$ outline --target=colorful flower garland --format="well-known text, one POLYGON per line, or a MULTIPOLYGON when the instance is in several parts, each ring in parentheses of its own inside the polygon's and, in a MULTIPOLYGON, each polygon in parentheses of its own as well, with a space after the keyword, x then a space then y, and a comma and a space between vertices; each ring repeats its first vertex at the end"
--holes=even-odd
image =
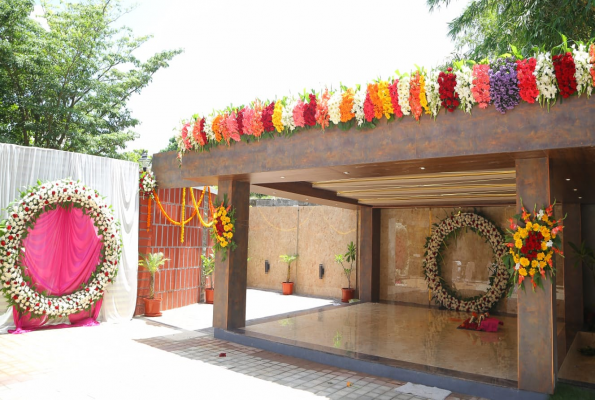
POLYGON ((521 215, 513 216, 520 224, 515 223, 511 217, 507 238, 509 251, 502 259, 508 267, 511 278, 511 282, 524 290, 524 281, 527 279, 531 281, 533 291, 538 286, 543 288, 543 280, 556 274, 553 264, 553 255, 557 253, 563 256, 561 249, 562 243, 559 234, 563 230, 562 221, 553 219, 553 206, 551 205, 529 214, 523 206, 521 215))
POLYGON ((468 311, 485 312, 493 308, 505 293, 509 278, 509 274, 506 267, 501 260, 506 251, 505 243, 498 229, 486 219, 476 214, 468 213, 462 213, 446 218, 436 225, 426 243, 425 251, 424 269, 428 286, 436 300, 446 308, 457 311, 468 311), (486 239, 493 249, 497 266, 493 274, 490 278, 490 285, 485 295, 466 299, 459 298, 454 291, 443 284, 440 275, 440 265, 438 256, 445 246, 445 241, 452 235, 464 227, 468 227, 486 239))
POLYGON ((235 215, 235 210, 228 203, 227 197, 225 194, 223 201, 215 209, 213 215, 213 227, 211 231, 211 235, 214 241, 214 252, 221 252, 223 261, 226 259, 227 253, 225 250, 229 249, 234 250, 237 246, 233 239, 235 231, 236 220, 235 215))
POLYGON ((149 231, 151 222, 151 202, 154 198, 154 192, 157 186, 156 179, 152 171, 144 171, 140 170, 139 173, 139 191, 142 197, 148 197, 147 227, 146 231, 149 231))
POLYGON ((550 52, 540 51, 525 59, 519 54, 496 59, 492 63, 468 61, 458 61, 444 71, 435 70, 426 73, 423 69, 391 79, 378 81, 355 89, 343 87, 336 91, 323 90, 321 94, 313 93, 301 95, 299 99, 285 98, 271 102, 255 101, 248 106, 231 108, 201 117, 197 115, 188 121, 183 121, 177 137, 179 160, 188 151, 207 151, 216 146, 236 142, 292 134, 298 131, 316 126, 324 130, 335 125, 347 131, 355 123, 359 129, 373 128, 381 118, 392 119, 411 115, 418 121, 423 110, 435 118, 441 107, 452 113, 457 107, 470 114, 475 105, 482 109, 493 103, 501 113, 514 109, 522 100, 529 103, 539 102, 542 106, 555 101, 557 95, 566 98, 574 94, 590 96, 595 85, 595 45, 578 43, 567 49, 566 43, 550 52))
POLYGON ((122 250, 122 241, 119 228, 119 223, 114 217, 109 206, 98 192, 79 182, 66 179, 57 181, 42 183, 32 187, 21 193, 21 198, 11 203, 7 209, 9 216, 0 225, 4 226, 4 232, 0 238, 0 265, 1 289, 10 304, 23 314, 31 314, 34 318, 42 316, 63 317, 86 310, 103 297, 105 287, 115 279, 122 250), (75 207, 80 208, 93 219, 94 224, 101 236, 101 253, 100 262, 86 284, 80 289, 70 294, 59 296, 53 296, 41 293, 32 285, 30 277, 26 273, 25 268, 19 261, 23 247, 23 240, 27 237, 29 228, 34 226, 38 218, 46 211, 52 210, 59 206, 64 208, 75 207))

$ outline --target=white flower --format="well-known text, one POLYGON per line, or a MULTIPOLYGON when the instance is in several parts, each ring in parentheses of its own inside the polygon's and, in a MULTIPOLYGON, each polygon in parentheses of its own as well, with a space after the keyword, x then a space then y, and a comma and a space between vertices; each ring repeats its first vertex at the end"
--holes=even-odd
POLYGON ((548 248, 550 248, 554 245, 553 244, 552 240, 549 240, 546 244, 548 248))
POLYGON ((341 118, 340 105, 342 101, 342 95, 340 91, 335 92, 330 98, 328 102, 328 109, 330 121, 336 124, 340 124, 341 118))
POLYGON ((366 97, 366 91, 361 89, 354 94, 354 100, 352 109, 352 113, 354 113, 358 124, 360 126, 362 125, 365 119, 364 108, 364 104, 366 97))
POLYGON ((589 63, 590 57, 588 53, 584 44, 580 44, 578 48, 573 44, 573 57, 576 69, 575 70, 575 76, 577 83, 577 91, 579 96, 586 91, 588 97, 590 97, 592 90, 592 79, 590 72, 591 64, 589 63))
POLYGON ((541 103, 550 101, 555 99, 558 90, 557 88, 555 74, 551 56, 549 52, 547 53, 540 53, 536 55, 536 67, 533 74, 536 78, 536 83, 540 94, 539 97, 541 103))
POLYGON ((213 130, 212 129, 212 125, 215 118, 215 116, 214 115, 210 115, 206 117, 205 118, 205 124, 204 129, 208 139, 211 140, 215 140, 215 134, 213 130))
POLYGON ((410 78, 406 76, 400 78, 397 85, 399 106, 401 106, 401 110, 404 115, 410 115, 411 108, 409 103, 410 89, 410 78))
POLYGON ((433 70, 428 75, 426 82, 426 96, 429 108, 431 112, 433 117, 435 117, 438 115, 441 105, 439 90, 439 85, 437 80, 437 76, 433 70))
POLYGON ((537 218, 540 219, 542 218, 544 214, 544 210, 543 209, 541 210, 537 213, 537 218))
POLYGON ((456 81, 455 92, 458 93, 460 100, 460 108, 466 112, 471 114, 471 110, 475 101, 472 93, 473 81, 472 71, 467 65, 463 65, 461 69, 455 71, 456 81))
POLYGON ((516 263, 515 268, 515 270, 519 270, 521 266, 521 264, 520 263, 516 263))
POLYGON ((282 113, 282 122, 285 127, 289 128, 290 132, 291 131, 295 130, 296 126, 294 121, 293 112, 294 109, 297 104, 297 100, 293 99, 288 102, 287 106, 283 108, 282 113))

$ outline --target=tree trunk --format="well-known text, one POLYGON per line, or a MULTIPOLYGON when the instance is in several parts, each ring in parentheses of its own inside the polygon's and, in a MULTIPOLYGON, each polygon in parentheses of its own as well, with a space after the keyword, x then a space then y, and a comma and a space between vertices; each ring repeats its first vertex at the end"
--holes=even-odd
POLYGON ((154 291, 155 275, 153 272, 150 277, 150 288, 149 299, 154 299, 154 291))

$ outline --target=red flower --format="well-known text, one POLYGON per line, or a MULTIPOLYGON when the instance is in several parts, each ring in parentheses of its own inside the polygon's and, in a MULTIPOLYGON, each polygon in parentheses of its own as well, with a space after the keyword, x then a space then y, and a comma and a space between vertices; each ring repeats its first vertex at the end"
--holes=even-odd
POLYGON ((315 126, 316 124, 316 117, 315 119, 317 104, 316 97, 314 94, 310 94, 309 97, 310 101, 306 106, 304 109, 304 113, 303 113, 306 127, 307 126, 315 126))
POLYGON ((452 68, 448 67, 447 72, 448 73, 440 72, 438 79, 439 87, 439 93, 441 101, 441 105, 446 108, 450 112, 452 112, 459 106, 460 102, 458 94, 456 93, 454 89, 456 85, 456 78, 455 74, 451 73, 452 68))
POLYGON ((534 103, 539 94, 536 83, 536 78, 533 74, 536 66, 536 58, 530 58, 525 60, 517 60, 517 76, 519 83, 519 94, 522 99, 529 103, 534 103))
POLYGON ((398 99, 398 89, 397 87, 398 83, 398 79, 393 82, 393 84, 389 85, 389 92, 391 99, 392 104, 394 113, 396 118, 400 118, 404 116, 403 115, 398 99))
POLYGON ((275 130, 274 123, 273 125, 272 118, 273 112, 274 110, 275 102, 271 102, 268 106, 264 107, 261 119, 264 127, 264 131, 267 132, 274 132, 275 130))
POLYGON ((245 108, 240 109, 242 110, 237 110, 236 115, 238 130, 240 136, 244 135, 243 126, 243 115, 245 108))
POLYGON ((374 110, 374 105, 372 102, 369 91, 367 91, 365 100, 364 105, 364 112, 365 118, 367 122, 372 122, 372 119, 373 121, 375 115, 374 110))
POLYGON ((554 56, 553 57, 553 63, 556 77, 562 98, 567 98, 576 92, 577 83, 575 77, 576 67, 572 56, 570 52, 554 56))

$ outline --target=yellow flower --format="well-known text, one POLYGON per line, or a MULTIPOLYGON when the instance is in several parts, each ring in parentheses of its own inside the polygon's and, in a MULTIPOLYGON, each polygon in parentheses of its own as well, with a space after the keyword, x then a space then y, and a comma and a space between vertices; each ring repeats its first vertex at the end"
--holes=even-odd
POLYGON ((548 215, 544 213, 542 217, 541 218, 542 221, 547 222, 548 222, 548 215))
POLYGON ((541 249, 545 251, 546 249, 547 251, 547 242, 545 241, 544 240, 541 244, 541 249))
POLYGON ((514 240, 516 241, 521 239, 521 236, 519 232, 516 232, 513 237, 514 240))
POLYGON ((539 264, 539 268, 543 269, 544 268, 546 267, 547 263, 544 261, 540 261, 539 264))
POLYGON ((231 228, 231 226, 229 225, 224 225, 224 229, 226 232, 230 230, 231 228))
POLYGON ((536 271, 536 269, 535 268, 531 268, 529 272, 530 276, 534 277, 533 276, 535 275, 536 271))
POLYGON ((537 260, 543 260, 545 257, 544 253, 541 252, 537 254, 537 260))
POLYGON ((533 224, 533 226, 532 227, 534 232, 536 232, 540 230, 541 228, 542 227, 538 224, 533 224))
POLYGON ((222 216, 226 216, 227 214, 227 210, 226 212, 225 208, 221 207, 221 212, 220 212, 222 216))
POLYGON ((532 231, 533 230, 533 226, 531 222, 530 221, 526 223, 526 227, 524 228, 528 231, 532 231))
POLYGON ((525 268, 520 268, 519 270, 519 274, 523 276, 527 276, 527 272, 525 268))
POLYGON ((519 249, 522 248, 523 245, 522 240, 516 240, 515 243, 515 247, 519 249))
POLYGON ((528 259, 524 257, 523 256, 520 260, 520 264, 524 267, 530 266, 529 265, 530 263, 528 259))
POLYGON ((539 267, 538 266, 538 261, 534 259, 533 261, 532 259, 531 265, 532 269, 535 268, 539 267))
POLYGON ((542 226, 541 229, 541 233, 545 238, 545 236, 549 236, 550 235, 550 231, 546 226, 542 226))
POLYGON ((548 254, 546 254, 544 261, 546 262, 550 262, 548 261, 551 260, 552 255, 550 251, 548 254))
POLYGON ((520 263, 520 257, 517 255, 515 255, 513 256, 515 264, 518 263, 520 263))
POLYGON ((513 249, 511 248, 510 247, 509 252, 510 254, 514 255, 515 253, 513 249))
POLYGON ((233 236, 233 233, 231 232, 228 233, 228 237, 230 240, 233 236))
POLYGON ((523 228, 519 228, 519 232, 521 236, 521 238, 525 239, 528 235, 527 229, 523 228))
POLYGON ((224 241, 221 243, 221 247, 225 247, 229 244, 228 243, 227 241, 224 241))

